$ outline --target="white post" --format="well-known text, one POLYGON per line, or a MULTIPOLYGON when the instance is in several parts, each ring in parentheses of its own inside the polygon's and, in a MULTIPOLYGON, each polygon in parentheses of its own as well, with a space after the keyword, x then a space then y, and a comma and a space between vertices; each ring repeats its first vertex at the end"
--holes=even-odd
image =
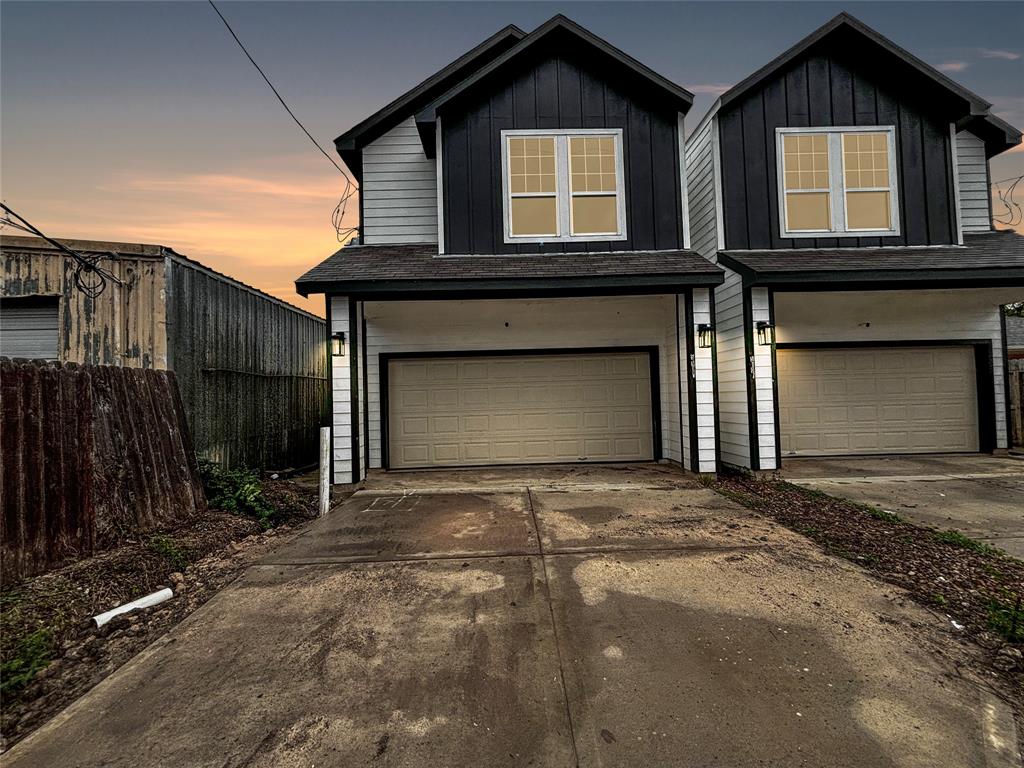
POLYGON ((319 516, 324 517, 330 509, 330 491, 331 487, 330 466, 330 451, 331 427, 321 427, 320 432, 319 491, 319 516))

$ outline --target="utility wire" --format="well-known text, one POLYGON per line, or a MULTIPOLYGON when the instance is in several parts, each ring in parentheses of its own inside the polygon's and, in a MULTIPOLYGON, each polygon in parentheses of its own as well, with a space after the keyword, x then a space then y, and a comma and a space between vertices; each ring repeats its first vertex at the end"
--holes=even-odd
POLYGON ((76 264, 74 275, 74 281, 77 288, 88 297, 95 299, 105 290, 108 281, 121 285, 122 281, 114 274, 99 264, 104 254, 97 254, 93 256, 84 256, 45 234, 4 203, 0 202, 0 206, 7 215, 0 219, 0 226, 13 228, 31 234, 44 240, 74 260, 76 264))
POLYGON ((1006 210, 992 217, 995 222, 1015 227, 1024 222, 1024 210, 1015 199, 1017 188, 1024 179, 1024 175, 992 183, 999 200, 1006 210), (1009 183, 1005 190, 999 185, 1009 183))
POLYGON ((346 187, 338 204, 332 214, 332 224, 336 231, 339 241, 343 240, 358 231, 358 227, 342 228, 342 222, 346 209, 348 200, 358 191, 358 187, 349 175, 319 143, 306 128, 285 101, 277 89, 247 49, 224 16, 212 0, 208 0, 209 4, 213 9, 239 47, 261 76, 288 114, 324 157, 345 177, 346 187))

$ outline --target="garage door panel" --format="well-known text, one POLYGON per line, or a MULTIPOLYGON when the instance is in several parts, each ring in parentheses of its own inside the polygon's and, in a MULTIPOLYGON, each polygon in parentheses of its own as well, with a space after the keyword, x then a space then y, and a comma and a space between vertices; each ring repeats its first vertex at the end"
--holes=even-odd
POLYGON ((973 349, 969 347, 927 348, 778 349, 781 447, 785 455, 828 455, 860 453, 904 453, 978 450, 977 400, 973 349))
POLYGON ((396 360, 389 363, 389 460, 392 467, 405 468, 439 465, 649 460, 653 458, 652 406, 649 356, 645 353, 604 353, 598 354, 542 355, 396 360))

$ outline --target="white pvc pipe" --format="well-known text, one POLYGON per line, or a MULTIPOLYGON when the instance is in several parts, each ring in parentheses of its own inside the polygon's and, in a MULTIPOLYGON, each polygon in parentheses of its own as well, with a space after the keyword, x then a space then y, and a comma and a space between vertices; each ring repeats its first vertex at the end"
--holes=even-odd
POLYGON ((330 476, 330 449, 331 431, 330 427, 321 427, 320 432, 319 482, 319 517, 325 516, 330 511, 330 494, 332 478, 330 476))
POLYGON ((118 615, 142 608, 156 605, 172 598, 173 594, 171 589, 166 587, 158 591, 124 604, 106 612, 100 614, 93 617, 96 627, 100 627, 107 623, 113 618, 118 615))

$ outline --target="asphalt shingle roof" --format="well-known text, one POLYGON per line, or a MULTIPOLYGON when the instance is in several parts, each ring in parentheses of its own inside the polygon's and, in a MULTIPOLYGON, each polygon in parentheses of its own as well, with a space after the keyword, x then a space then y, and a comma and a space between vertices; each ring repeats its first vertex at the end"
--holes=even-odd
POLYGON ((1008 349, 1024 349, 1024 317, 1006 316, 1007 345, 1008 349))
POLYGON ((1024 236, 1008 231, 998 231, 965 236, 963 246, 857 248, 724 251, 720 254, 722 263, 738 270, 754 281, 763 280, 777 283, 788 277, 833 279, 840 278, 860 279, 951 280, 991 279, 1006 278, 1008 285, 1024 280, 1024 236))
POLYGON ((667 251, 523 254, 507 255, 439 255, 437 246, 432 244, 346 246, 298 279, 296 285, 299 293, 361 291, 379 289, 385 284, 405 290, 430 290, 443 283, 455 289, 472 289, 477 283, 486 283, 488 287, 514 289, 519 284, 549 284, 553 289, 561 283, 585 281, 613 286, 618 279, 634 285, 677 284, 713 285, 723 282, 723 270, 693 251, 683 250, 667 251))

